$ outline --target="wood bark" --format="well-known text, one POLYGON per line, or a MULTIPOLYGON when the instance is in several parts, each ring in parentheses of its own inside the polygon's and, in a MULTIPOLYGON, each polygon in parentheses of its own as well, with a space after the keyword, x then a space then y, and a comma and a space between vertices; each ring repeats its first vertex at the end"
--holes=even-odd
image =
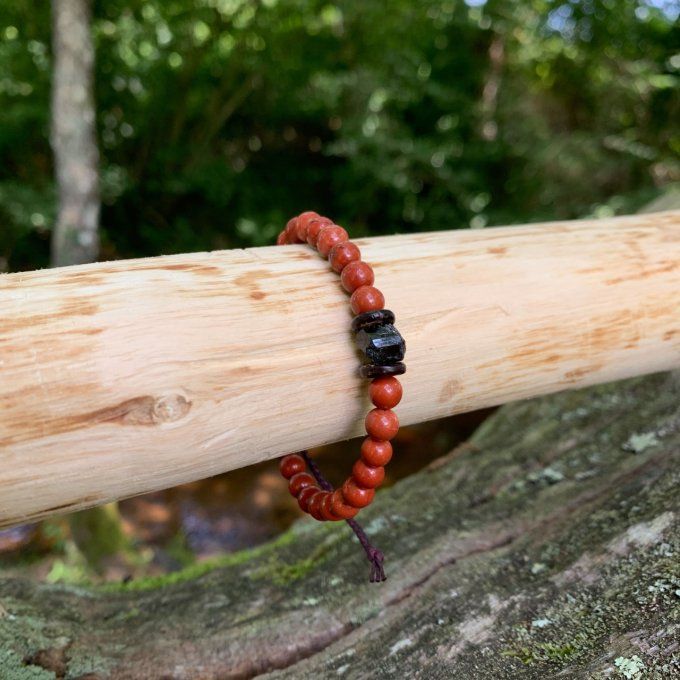
MULTIPOLYGON (((359 359, 349 327, 349 304, 335 273, 310 249, 300 245, 161 257, 0 276, 2 375, 0 396, 0 527, 178 484, 309 447, 361 435, 368 402, 365 383, 356 375, 359 359)), ((397 411, 403 425, 542 394, 680 366, 680 211, 615 219, 409 235, 358 240, 406 340, 408 370, 404 377, 405 396, 397 411)))
POLYGON ((99 248, 98 226, 100 205, 99 198, 98 164, 99 160, 96 137, 94 95, 94 49, 91 31, 91 4, 89 0, 52 0, 53 16, 53 52, 52 117, 51 141, 53 146, 58 198, 58 214, 52 237, 52 265, 59 266, 92 262, 97 259, 99 248))
POLYGON ((92 680, 270 678, 489 678, 671 678, 680 675, 680 375, 660 374, 504 406, 487 421, 471 441, 419 473, 379 493, 364 517, 370 538, 386 552, 388 580, 380 585, 367 583, 368 564, 346 525, 302 521, 274 543, 219 559, 217 568, 199 567, 163 578, 103 590, 30 584, 20 579, 0 579, 0 676, 13 680, 60 678, 92 680))

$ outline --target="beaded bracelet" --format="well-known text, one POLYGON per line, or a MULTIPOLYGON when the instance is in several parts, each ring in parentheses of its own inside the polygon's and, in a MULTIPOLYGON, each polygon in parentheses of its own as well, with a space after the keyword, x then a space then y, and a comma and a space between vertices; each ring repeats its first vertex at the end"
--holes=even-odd
POLYGON ((277 239, 277 245, 307 242, 328 260, 333 270, 340 274, 342 285, 351 296, 350 305, 355 316, 351 326, 356 335, 357 344, 368 360, 358 369, 362 377, 372 379, 369 389, 370 398, 375 407, 366 415, 365 426, 368 436, 361 445, 361 457, 355 462, 351 474, 340 488, 333 490, 307 452, 287 455, 280 461, 280 472, 288 480, 290 493, 296 498, 301 509, 320 521, 335 521, 346 520, 356 534, 372 565, 370 578, 372 582, 385 580, 382 552, 372 546, 363 530, 354 519, 360 509, 370 504, 385 475, 384 467, 392 457, 391 439, 398 433, 399 421, 392 409, 401 401, 402 387, 396 376, 404 373, 405 342, 394 326, 395 315, 384 307, 384 295, 373 285, 375 276, 370 265, 362 261, 359 247, 348 240, 347 231, 327 218, 309 210, 290 220, 277 239))

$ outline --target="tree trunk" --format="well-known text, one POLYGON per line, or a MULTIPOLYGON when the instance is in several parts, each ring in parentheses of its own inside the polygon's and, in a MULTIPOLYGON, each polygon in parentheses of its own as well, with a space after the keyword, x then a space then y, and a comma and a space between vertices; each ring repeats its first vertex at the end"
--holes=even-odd
POLYGON ((53 57, 52 120, 51 141, 54 152, 58 199, 58 214, 52 237, 52 265, 57 266, 94 262, 98 257, 99 245, 98 225, 99 210, 98 152, 96 139, 93 85, 94 79, 94 50, 91 32, 91 8, 89 0, 53 0, 53 57))
POLYGON ((272 677, 421 678, 671 678, 680 673, 680 493, 680 375, 655 375, 508 405, 491 417, 469 442, 421 472, 380 493, 364 517, 370 538, 386 553, 387 581, 381 585, 367 584, 368 564, 345 524, 320 524, 304 520, 271 544, 162 578, 95 590, 33 584, 8 578, 0 582, 0 662, 8 678, 236 678, 270 673, 272 677))
MULTIPOLYGON (((52 266, 62 266, 95 262, 99 251, 99 159, 96 136, 96 119, 93 88, 95 55, 91 31, 91 0, 53 0, 53 36, 52 141, 58 197, 58 214, 52 237, 52 266)), ((112 505, 104 508, 95 508, 72 516, 70 524, 75 541, 92 566, 97 567, 101 558, 117 551, 121 545, 127 545, 117 514, 116 506, 112 505)))

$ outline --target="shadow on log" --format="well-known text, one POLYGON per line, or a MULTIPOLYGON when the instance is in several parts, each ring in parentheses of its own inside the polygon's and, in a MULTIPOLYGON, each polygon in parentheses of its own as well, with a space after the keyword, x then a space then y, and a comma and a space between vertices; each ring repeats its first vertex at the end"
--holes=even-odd
POLYGON ((672 372, 504 406, 466 444, 423 471, 382 492, 365 515, 367 532, 387 554, 388 581, 380 586, 367 584, 368 565, 344 524, 320 525, 304 520, 272 544, 223 558, 215 568, 205 567, 104 591, 37 585, 20 580, 0 581, 0 677, 5 678, 246 678, 261 674, 294 678, 343 677, 347 678, 444 677, 476 678, 617 677, 678 677, 680 642, 680 377, 672 372))

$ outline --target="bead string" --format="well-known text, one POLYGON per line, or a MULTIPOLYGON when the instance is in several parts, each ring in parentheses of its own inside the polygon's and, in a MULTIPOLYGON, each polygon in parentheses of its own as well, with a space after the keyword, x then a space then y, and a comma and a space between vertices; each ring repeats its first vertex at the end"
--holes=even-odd
MULTIPOLYGON (((403 387, 395 376, 405 372, 405 367, 400 360, 403 356, 403 340, 390 324, 391 331, 401 340, 401 352, 389 359, 384 366, 369 363, 361 366, 360 375, 372 379, 369 389, 370 398, 375 407, 365 417, 365 427, 368 435, 361 444, 361 455, 352 468, 352 473, 337 490, 325 479, 307 452, 287 455, 280 461, 280 471, 289 483, 289 492, 296 498, 301 509, 320 521, 347 521, 364 549, 371 564, 370 582, 384 581, 386 577, 383 568, 384 554, 372 545, 362 528, 354 519, 360 509, 369 505, 374 497, 376 488, 382 484, 385 474, 384 467, 392 457, 391 439, 396 435, 399 428, 398 418, 392 409, 401 401, 403 387)), ((362 261, 359 247, 348 240, 347 231, 327 218, 312 212, 305 212, 289 221, 277 239, 277 245, 307 242, 330 262, 331 267, 340 274, 342 285, 351 296, 349 305, 356 316, 352 326, 353 330, 384 328, 395 320, 393 313, 384 309, 384 295, 373 285, 374 275, 371 266, 362 261)))

